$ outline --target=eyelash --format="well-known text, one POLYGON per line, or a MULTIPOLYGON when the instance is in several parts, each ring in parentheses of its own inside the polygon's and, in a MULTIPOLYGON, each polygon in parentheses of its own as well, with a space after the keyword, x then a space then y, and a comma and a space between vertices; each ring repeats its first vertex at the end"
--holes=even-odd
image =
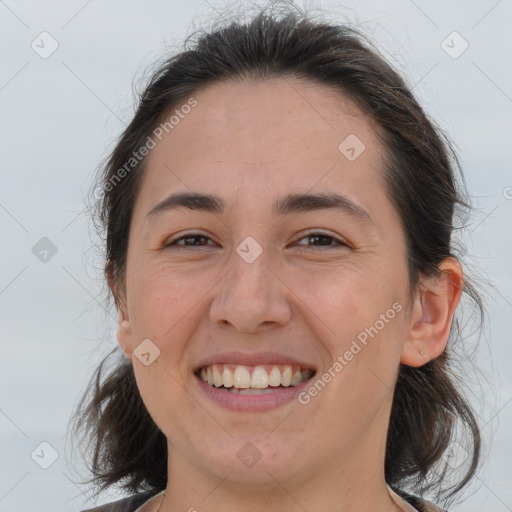
MULTIPOLYGON (((167 248, 176 248, 179 250, 190 247, 205 247, 205 245, 178 245, 177 242, 187 239, 194 238, 203 238, 211 240, 210 238, 205 235, 198 233, 191 233, 178 238, 164 246, 167 248)), ((304 235, 295 242, 296 243, 305 239, 310 238, 315 238, 320 237, 330 239, 336 242, 339 247, 348 247, 348 244, 341 240, 333 236, 328 235, 320 232, 314 232, 314 231, 304 235)), ((306 245, 306 247, 323 247, 334 248, 334 245, 324 245, 312 246, 306 245)), ((319 250, 325 250, 324 248, 319 250)))

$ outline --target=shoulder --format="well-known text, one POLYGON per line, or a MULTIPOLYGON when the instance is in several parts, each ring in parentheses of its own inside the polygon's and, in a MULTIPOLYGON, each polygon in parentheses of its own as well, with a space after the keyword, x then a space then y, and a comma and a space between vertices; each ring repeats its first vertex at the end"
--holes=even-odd
POLYGON ((148 500, 156 494, 157 494, 157 491, 150 491, 138 494, 119 500, 90 509, 84 510, 80 512, 134 512, 148 500))

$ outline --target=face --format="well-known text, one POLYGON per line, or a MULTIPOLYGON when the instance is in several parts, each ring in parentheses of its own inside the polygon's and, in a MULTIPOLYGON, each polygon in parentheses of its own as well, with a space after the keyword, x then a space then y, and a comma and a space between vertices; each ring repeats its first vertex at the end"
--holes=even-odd
POLYGON ((368 118, 350 101, 327 87, 298 80, 276 78, 262 82, 218 83, 193 94, 198 104, 173 127, 151 151, 133 212, 118 336, 125 353, 132 359, 138 385, 148 410, 169 441, 170 464, 179 464, 181 471, 242 484, 256 486, 273 478, 282 483, 324 482, 341 471, 355 471, 384 456, 385 441, 394 384, 407 331, 409 286, 403 227, 387 193, 382 173, 384 151, 368 118), (192 208, 172 202, 170 195, 193 193, 217 197, 216 201, 188 201, 192 208), (323 195, 324 200, 301 197, 323 195), (325 201, 330 194, 338 200, 325 201))

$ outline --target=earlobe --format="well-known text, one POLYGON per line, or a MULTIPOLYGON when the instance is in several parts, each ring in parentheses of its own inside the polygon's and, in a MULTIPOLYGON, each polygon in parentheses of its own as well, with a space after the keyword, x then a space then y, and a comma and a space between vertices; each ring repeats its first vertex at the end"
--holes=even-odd
POLYGON ((132 360, 131 326, 124 299, 123 301, 120 295, 118 288, 115 283, 110 271, 106 270, 105 272, 109 287, 113 295, 118 312, 117 333, 117 339, 127 359, 132 360))
POLYGON ((118 308, 118 314, 117 337, 118 341, 127 359, 131 360, 133 350, 132 345, 131 328, 129 318, 124 305, 120 304, 118 308))
POLYGON ((423 277, 418 288, 411 311, 408 336, 404 344, 400 362, 408 366, 419 367, 438 357, 444 352, 449 336, 455 310, 459 302, 463 286, 463 278, 462 269, 459 262, 454 257, 447 257, 439 267, 441 273, 437 276, 423 277))

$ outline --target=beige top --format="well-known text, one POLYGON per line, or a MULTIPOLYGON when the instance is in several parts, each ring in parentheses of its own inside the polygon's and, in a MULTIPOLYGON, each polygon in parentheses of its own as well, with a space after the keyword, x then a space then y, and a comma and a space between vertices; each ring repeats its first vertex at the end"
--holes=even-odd
POLYGON ((429 501, 423 499, 419 500, 419 506, 422 508, 418 509, 413 507, 399 496, 388 486, 388 490, 391 497, 400 508, 404 512, 447 512, 445 511, 429 501))
POLYGON ((419 512, 399 496, 388 486, 388 491, 391 497, 401 510, 403 512, 419 512))

